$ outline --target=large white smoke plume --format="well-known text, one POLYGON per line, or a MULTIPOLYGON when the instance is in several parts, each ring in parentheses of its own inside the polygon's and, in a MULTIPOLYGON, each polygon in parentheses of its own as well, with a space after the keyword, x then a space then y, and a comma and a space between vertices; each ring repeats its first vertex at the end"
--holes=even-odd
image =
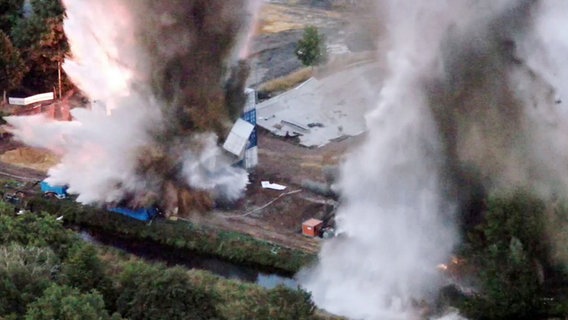
POLYGON ((475 218, 476 206, 483 195, 496 189, 523 187, 531 187, 545 197, 568 190, 568 108, 568 87, 568 2, 561 0, 384 0, 376 2, 379 14, 385 23, 384 56, 388 69, 377 107, 367 118, 369 133, 365 143, 350 155, 343 167, 340 184, 343 200, 336 219, 340 236, 324 244, 317 265, 298 275, 305 289, 311 291, 317 304, 329 311, 355 319, 406 319, 420 317, 422 305, 434 299, 443 281, 435 266, 449 260, 454 246, 460 241, 458 224, 475 218))
MULTIPOLYGON (((239 197, 248 182, 247 174, 244 170, 232 167, 217 146, 217 135, 225 135, 243 106, 227 101, 223 86, 228 77, 229 66, 242 56, 250 42, 248 27, 256 17, 259 6, 258 0, 224 1, 220 0, 155 1, 149 0, 98 0, 94 1, 64 1, 66 9, 65 32, 71 46, 71 56, 64 64, 65 72, 90 100, 90 107, 72 109, 73 121, 66 123, 49 120, 40 116, 8 118, 8 122, 13 126, 16 137, 27 144, 52 150, 62 157, 59 165, 49 170, 48 182, 55 184, 68 184, 70 192, 78 194, 78 201, 85 203, 111 203, 126 200, 136 206, 158 201, 167 184, 182 188, 213 191, 217 195, 232 199, 239 197)), ((232 89, 243 91, 242 83, 233 84, 232 89)))

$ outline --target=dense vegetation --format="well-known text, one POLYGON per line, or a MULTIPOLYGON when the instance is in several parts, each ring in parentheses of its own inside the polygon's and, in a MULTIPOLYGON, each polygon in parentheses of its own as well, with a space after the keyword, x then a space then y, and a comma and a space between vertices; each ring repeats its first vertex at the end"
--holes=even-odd
MULTIPOLYGON (((0 92, 15 92, 23 94, 28 94, 53 91, 58 85, 58 71, 60 64, 69 53, 69 46, 63 30, 64 9, 61 0, 30 0, 31 7, 29 12, 24 6, 24 0, 2 0, 0 4, 0 67, 0 88, 0 92)), ((64 90, 73 87, 63 72, 62 79, 64 90)))
POLYGON ((157 219, 148 224, 92 207, 81 205, 72 201, 55 201, 38 197, 29 200, 27 206, 35 212, 44 211, 56 216, 63 216, 66 223, 87 228, 127 240, 144 241, 168 248, 175 249, 180 255, 196 253, 215 256, 234 263, 252 266, 271 271, 278 271, 288 274, 293 274, 314 260, 314 255, 256 239, 250 236, 234 232, 217 230, 183 221, 171 221, 163 219, 157 219))
POLYGON ((460 262, 454 270, 461 285, 467 284, 473 290, 467 293, 452 286, 445 288, 442 294, 453 293, 446 296, 466 316, 470 319, 544 319, 568 316, 568 272, 561 260, 554 259, 551 249, 554 245, 552 241, 556 233, 565 234, 567 211, 557 204, 547 204, 525 190, 495 195, 486 200, 486 208, 483 214, 483 222, 471 229, 460 253, 460 262), (558 228, 552 233, 549 225, 552 217, 564 217, 563 228, 558 228))
POLYGON ((51 215, 44 213, 27 213, 17 216, 13 207, 0 202, 0 319, 202 319, 319 319, 314 314, 315 309, 309 294, 300 290, 293 290, 283 287, 266 290, 255 285, 222 279, 202 271, 189 271, 180 267, 168 268, 160 264, 150 264, 111 249, 93 246, 82 241, 72 232, 67 230, 51 215))

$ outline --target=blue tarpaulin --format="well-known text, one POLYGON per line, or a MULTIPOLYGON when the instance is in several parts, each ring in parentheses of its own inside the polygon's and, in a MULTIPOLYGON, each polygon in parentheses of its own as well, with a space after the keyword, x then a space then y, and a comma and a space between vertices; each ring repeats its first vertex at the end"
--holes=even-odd
POLYGON ((133 209, 122 207, 115 207, 107 209, 110 211, 121 214, 141 221, 149 221, 158 213, 158 209, 155 207, 133 209))

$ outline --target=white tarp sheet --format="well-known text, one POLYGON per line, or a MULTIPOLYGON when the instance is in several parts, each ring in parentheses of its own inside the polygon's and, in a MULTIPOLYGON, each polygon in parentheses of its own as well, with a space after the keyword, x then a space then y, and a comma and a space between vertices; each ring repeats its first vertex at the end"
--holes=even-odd
POLYGON ((223 148, 229 152, 239 157, 242 155, 247 144, 249 138, 254 128, 252 124, 242 119, 238 119, 233 126, 224 144, 223 143, 223 148))
POLYGON ((269 189, 271 189, 281 191, 286 189, 287 188, 286 186, 274 183, 270 183, 269 181, 261 181, 261 184, 262 188, 269 189))

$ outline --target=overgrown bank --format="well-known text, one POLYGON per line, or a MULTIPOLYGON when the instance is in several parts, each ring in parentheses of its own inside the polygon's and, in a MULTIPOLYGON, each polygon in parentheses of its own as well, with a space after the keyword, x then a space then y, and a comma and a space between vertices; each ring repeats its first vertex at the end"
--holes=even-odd
POLYGON ((160 264, 150 264, 111 248, 95 247, 80 240, 76 234, 64 228, 62 223, 46 213, 27 213, 17 216, 12 207, 0 202, 0 280, 0 319, 26 319, 30 320, 65 319, 184 319, 305 319, 333 319, 318 315, 308 293, 283 287, 267 290, 255 285, 219 278, 205 271, 188 270, 180 267, 168 268, 160 264))
POLYGON ((28 200, 28 208, 35 212, 44 211, 56 216, 62 216, 65 223, 108 234, 124 239, 135 241, 147 241, 156 245, 176 249, 181 256, 195 254, 217 257, 233 263, 255 267, 263 270, 278 272, 289 275, 296 273, 301 268, 309 264, 315 259, 315 255, 259 240, 247 235, 234 232, 217 230, 185 221, 173 221, 162 219, 157 219, 148 224, 133 220, 104 210, 82 205, 71 201, 58 201, 36 197, 28 200))

